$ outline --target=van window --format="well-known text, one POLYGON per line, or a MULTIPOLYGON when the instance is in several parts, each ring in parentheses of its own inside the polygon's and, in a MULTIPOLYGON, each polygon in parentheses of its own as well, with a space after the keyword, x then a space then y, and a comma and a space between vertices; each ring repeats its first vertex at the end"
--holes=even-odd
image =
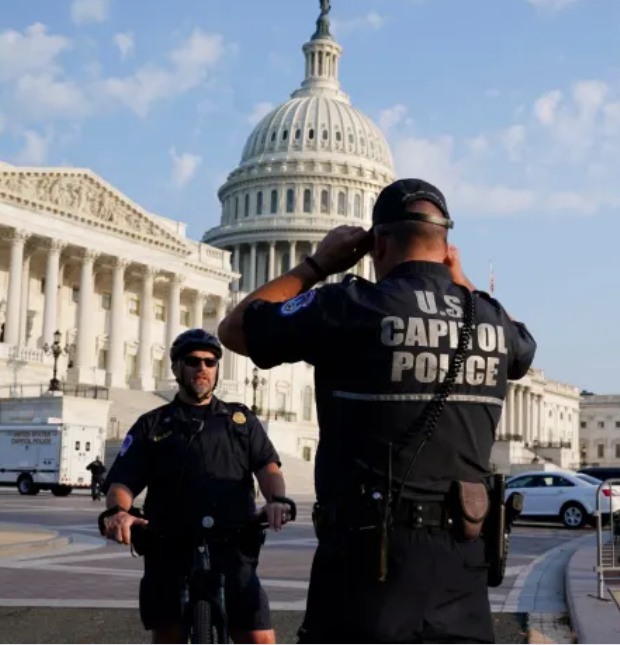
POLYGON ((80 441, 76 441, 75 448, 75 450, 80 450, 80 441))

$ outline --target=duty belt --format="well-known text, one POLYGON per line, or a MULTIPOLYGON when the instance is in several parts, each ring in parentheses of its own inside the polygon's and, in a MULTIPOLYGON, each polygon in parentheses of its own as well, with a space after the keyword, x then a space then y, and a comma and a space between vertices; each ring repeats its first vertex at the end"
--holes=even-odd
POLYGON ((448 508, 444 501, 419 501, 414 499, 402 500, 398 508, 393 508, 392 517, 395 525, 399 525, 414 529, 418 529, 426 527, 451 528, 454 523, 448 508))

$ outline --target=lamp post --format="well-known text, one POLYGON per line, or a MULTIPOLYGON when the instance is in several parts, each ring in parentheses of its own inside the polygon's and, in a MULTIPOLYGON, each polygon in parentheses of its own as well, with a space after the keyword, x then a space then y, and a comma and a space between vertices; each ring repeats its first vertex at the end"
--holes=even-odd
POLYGON ((61 355, 67 355, 69 351, 69 347, 62 348, 60 343, 62 334, 59 330, 54 333, 54 341, 51 347, 46 343, 43 348, 43 350, 47 355, 52 354, 54 359, 53 370, 53 377, 50 382, 49 391, 54 392, 60 390, 60 383, 57 377, 57 372, 58 360, 61 355))
POLYGON ((260 378, 258 368, 254 366, 253 371, 253 377, 251 380, 246 377, 245 382, 246 386, 251 385, 253 389, 253 399, 252 410, 253 414, 257 415, 257 407, 256 403, 257 395, 257 390, 259 386, 264 386, 267 382, 265 378, 260 378))

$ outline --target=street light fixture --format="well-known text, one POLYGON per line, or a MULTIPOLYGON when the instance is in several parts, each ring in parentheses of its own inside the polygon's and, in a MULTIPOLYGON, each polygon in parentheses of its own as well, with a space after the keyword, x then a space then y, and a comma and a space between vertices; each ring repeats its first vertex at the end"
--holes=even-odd
POLYGON ((53 377, 50 382, 49 391, 54 392, 60 390, 60 383, 57 377, 57 372, 58 360, 61 355, 66 355, 69 353, 69 349, 66 345, 63 349, 60 344, 62 335, 60 331, 56 331, 54 334, 54 341, 51 347, 46 343, 43 348, 43 350, 46 354, 50 354, 54 357, 53 372, 53 377))
POLYGON ((253 389, 253 401, 252 410, 253 414, 257 415, 257 406, 256 402, 257 398, 257 390, 259 386, 264 386, 267 382, 265 378, 259 378, 259 371, 257 367, 253 367, 253 377, 251 380, 246 377, 245 382, 246 386, 251 385, 253 389))

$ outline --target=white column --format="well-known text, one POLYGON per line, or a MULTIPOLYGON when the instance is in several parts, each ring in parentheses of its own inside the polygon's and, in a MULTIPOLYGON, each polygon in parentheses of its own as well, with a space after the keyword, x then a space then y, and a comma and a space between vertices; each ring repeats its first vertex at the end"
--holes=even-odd
POLYGON ((522 433, 523 441, 528 436, 529 432, 529 426, 530 414, 529 410, 530 396, 530 387, 523 387, 522 402, 522 433))
POLYGON ((256 289, 257 249, 257 243, 255 242, 250 244, 250 255, 249 278, 249 286, 248 291, 252 292, 256 289))
POLYGON ((544 430, 545 426, 544 411, 544 403, 543 396, 539 394, 538 401, 538 435, 537 439, 541 442, 544 440, 543 435, 544 430))
POLYGON ((140 308, 138 362, 138 376, 136 387, 141 390, 152 391, 155 387, 155 382, 153 374, 153 369, 151 357, 152 345, 152 328, 154 316, 153 299, 154 278, 157 272, 155 268, 148 266, 143 266, 141 272, 143 277, 142 288, 142 292, 140 302, 140 308))
POLYGON ((276 266, 275 268, 276 260, 276 242, 272 240, 269 244, 268 274, 268 281, 274 280, 276 276, 276 266))
POLYGON ((95 365, 95 336, 91 316, 93 310, 94 280, 94 263, 99 253, 89 249, 84 249, 82 257, 81 276, 79 291, 78 312, 77 346, 74 365, 72 373, 73 380, 83 383, 92 383, 95 375, 93 369, 95 365))
MULTIPOLYGON (((240 259, 240 245, 233 246, 232 267, 233 272, 239 273, 240 259)), ((232 291, 240 291, 240 280, 235 280, 232 284, 232 291)))
POLYGON ((15 229, 10 236, 11 244, 11 250, 9 272, 9 282, 6 318, 4 338, 4 342, 16 346, 19 342, 22 284, 24 256, 24 247, 29 235, 26 231, 15 229))
POLYGON ((192 322, 192 326, 194 329, 203 328, 204 322, 204 309, 206 293, 197 290, 193 303, 192 322))
POLYGON ((537 412, 536 407, 537 395, 531 392, 530 397, 530 409, 529 422, 530 422, 528 439, 531 445, 536 433, 537 412))
POLYGON ((316 252, 318 246, 318 242, 315 241, 311 243, 311 253, 313 256, 316 252))
POLYGON ((294 241, 290 241, 289 256, 289 270, 296 266, 296 246, 297 242, 293 240, 294 241))
POLYGON ((179 332, 180 318, 180 303, 181 287, 185 279, 184 276, 176 274, 170 277, 169 284, 169 294, 167 312, 166 341, 166 351, 164 365, 164 378, 173 379, 174 376, 171 370, 171 365, 169 353, 171 347, 179 332))
POLYGON ((26 347, 27 341, 28 304, 29 303, 30 277, 30 266, 32 254, 32 251, 25 253, 22 270, 22 285, 20 297, 20 321, 19 344, 26 347))
MULTIPOLYGON (((216 325, 219 326, 220 322, 224 319, 226 315, 227 305, 227 301, 225 297, 220 297, 217 305, 216 314, 216 325)), ((216 329, 217 331, 217 326, 216 329)))
POLYGON ((516 422, 513 434, 518 435, 523 435, 523 388, 520 386, 516 386, 515 400, 516 422))
POLYGON ((511 435, 515 434, 516 423, 515 420, 515 385, 512 383, 508 383, 508 394, 507 401, 508 405, 507 410, 507 429, 506 435, 511 435))
POLYGON ((106 377, 107 386, 121 388, 126 386, 125 369, 125 336, 124 332, 125 326, 125 269, 129 265, 129 261, 123 258, 115 258, 113 267, 112 284, 112 294, 109 343, 109 352, 106 377))
POLYGON ((51 346, 53 342, 53 335, 56 330, 58 318, 59 284, 60 272, 60 258, 62 251, 66 245, 61 241, 52 239, 48 241, 45 287, 45 298, 43 328, 43 344, 47 343, 51 346))

